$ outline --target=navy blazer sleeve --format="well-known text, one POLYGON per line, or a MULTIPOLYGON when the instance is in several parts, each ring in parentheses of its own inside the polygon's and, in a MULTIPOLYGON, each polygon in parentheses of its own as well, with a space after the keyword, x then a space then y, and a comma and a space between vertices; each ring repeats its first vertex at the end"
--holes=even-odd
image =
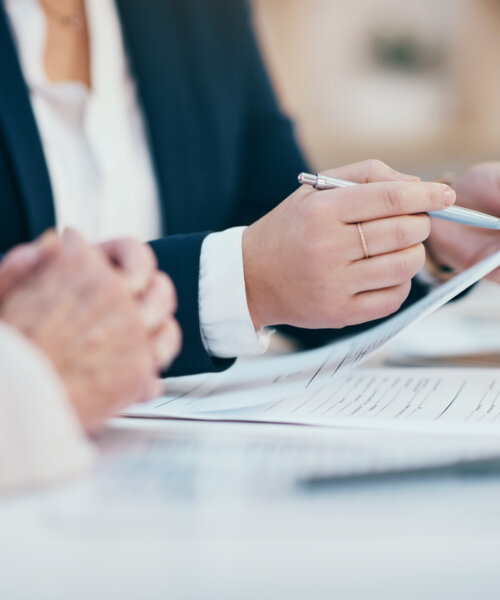
MULTIPOLYGON (((301 172, 310 170, 298 146, 291 121, 284 115, 279 106, 265 67, 252 30, 249 12, 243 15, 240 23, 241 39, 244 46, 243 54, 244 62, 243 70, 246 75, 245 95, 247 103, 243 167, 239 191, 239 201, 236 225, 251 223, 271 210, 298 187, 297 176, 301 172)), ((279 327, 282 332, 292 336, 305 348, 310 348, 343 336, 366 329, 378 323, 378 321, 338 330, 307 330, 286 326, 279 327)), ((423 297, 429 288, 414 279, 411 292, 403 308, 423 297)))
POLYGON ((180 355, 168 371, 168 376, 186 375, 204 372, 210 372, 224 370, 233 364, 234 360, 225 360, 212 357, 205 350, 201 336, 198 302, 199 272, 199 266, 202 242, 209 233, 202 233, 175 235, 150 243, 157 257, 159 268, 169 274, 177 288, 179 306, 177 317, 183 331, 183 343, 180 355))
MULTIPOLYGON (((242 1, 233 1, 229 7, 225 2, 220 2, 225 14, 219 20, 225 20, 227 29, 234 31, 237 47, 230 50, 235 57, 237 71, 242 74, 242 83, 238 99, 242 104, 243 123, 242 128, 239 161, 240 176, 233 204, 232 218, 226 223, 227 227, 250 224, 271 210, 297 188, 297 175, 308 168, 296 141, 292 123, 281 111, 261 57, 254 34, 247 4, 242 1)), ((218 359, 209 356, 203 345, 200 329, 198 300, 199 266, 202 243, 208 232, 169 236, 151 243, 159 262, 160 267, 170 275, 178 289, 179 303, 178 319, 184 334, 183 350, 168 373, 172 376, 223 370, 235 361, 218 359)), ((374 325, 369 323, 356 327, 350 327, 343 330, 305 330, 287 326, 281 327, 283 332, 293 337, 305 348, 310 348, 374 325)), ((427 289, 415 281, 407 305, 425 295, 427 289)), ((218 6, 218 2, 212 2, 212 8, 218 6)))

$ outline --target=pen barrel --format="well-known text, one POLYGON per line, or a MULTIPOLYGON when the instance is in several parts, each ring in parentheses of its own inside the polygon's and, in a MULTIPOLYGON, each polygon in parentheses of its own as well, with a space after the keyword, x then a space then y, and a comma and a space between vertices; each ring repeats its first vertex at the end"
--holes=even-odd
MULTIPOLYGON (((496 230, 500 230, 500 219, 496 217, 472 210, 457 206, 453 206, 441 211, 433 211, 428 213, 431 217, 466 225, 487 229, 496 230)), ((300 184, 305 184, 310 185, 319 190, 342 188, 359 185, 359 183, 340 179, 320 174, 316 175, 307 173, 301 173, 298 178, 300 184)))
POLYGON ((500 229, 500 220, 498 218, 465 208, 455 206, 439 211, 428 212, 431 217, 471 226, 473 226, 487 229, 498 230, 500 229))
MULTIPOLYGON (((500 230, 500 219, 480 212, 459 206, 452 206, 443 210, 429 212, 429 216, 446 221, 450 221, 471 227, 480 227, 483 229, 489 229, 500 230)), ((341 188, 354 186, 360 184, 354 181, 349 181, 326 175, 314 175, 310 173, 301 173, 299 176, 299 183, 313 186, 318 190, 330 190, 336 188, 341 188)))

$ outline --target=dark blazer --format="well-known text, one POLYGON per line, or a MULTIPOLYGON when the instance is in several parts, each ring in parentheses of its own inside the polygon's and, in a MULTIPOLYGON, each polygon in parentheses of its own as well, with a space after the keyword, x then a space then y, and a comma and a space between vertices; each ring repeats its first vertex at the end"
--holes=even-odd
MULTIPOLYGON (((232 361, 214 359, 206 353, 201 340, 198 311, 198 284, 200 249, 205 236, 211 231, 252 223, 297 188, 297 175, 306 165, 295 141, 291 124, 278 107, 255 41, 246 4, 243 0, 117 0, 125 44, 147 126, 149 141, 160 192, 165 238, 152 242, 160 267, 169 273, 177 287, 179 299, 178 318, 184 333, 184 348, 170 373, 175 375, 224 369, 232 361)), ((0 253, 37 236, 55 224, 54 207, 51 186, 39 134, 6 15, 0 2, 0 253)), ((306 345, 314 345, 341 332, 300 332, 288 329, 299 333, 306 345)), ((423 291, 416 284, 411 298, 422 295, 423 291)))

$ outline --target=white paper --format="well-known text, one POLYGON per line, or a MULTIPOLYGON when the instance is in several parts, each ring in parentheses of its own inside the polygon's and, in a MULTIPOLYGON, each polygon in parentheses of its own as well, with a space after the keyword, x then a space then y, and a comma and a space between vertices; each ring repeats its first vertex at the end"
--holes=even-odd
MULTIPOLYGON (((438 421, 437 415, 423 409, 411 413, 410 418, 398 419, 398 413, 374 410, 365 414, 361 408, 353 414, 346 411, 318 413, 319 409, 312 410, 316 399, 331 395, 335 402, 344 387, 357 378, 344 379, 351 369, 372 355, 407 327, 430 314, 500 265, 500 251, 439 287, 417 303, 369 331, 316 350, 275 358, 267 358, 239 363, 225 373, 167 380, 168 394, 147 405, 133 407, 126 414, 149 417, 172 417, 214 419, 225 419, 310 423, 326 425, 388 425, 392 422, 421 423, 438 421)), ((441 381, 438 392, 433 396, 450 403, 458 372, 442 371, 435 374, 421 372, 421 378, 441 381)), ((386 380, 393 383, 404 375, 399 371, 382 370, 372 373, 381 395, 386 380)), ((469 382, 468 389, 481 384, 489 372, 476 371, 469 382)), ((452 410, 454 425, 466 423, 466 411, 459 414, 452 410)), ((474 398, 467 397, 466 405, 473 404, 474 398)), ((484 416, 483 423, 492 421, 484 416)))

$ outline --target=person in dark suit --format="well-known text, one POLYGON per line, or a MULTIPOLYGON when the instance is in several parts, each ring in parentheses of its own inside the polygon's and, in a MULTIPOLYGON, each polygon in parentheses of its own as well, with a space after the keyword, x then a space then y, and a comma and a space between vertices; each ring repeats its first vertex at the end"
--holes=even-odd
MULTIPOLYGON (((174 375, 226 369, 240 353, 259 351, 266 343, 263 326, 285 325, 309 347, 353 330, 349 327, 382 318, 425 294, 427 288, 414 277, 424 264, 424 240, 435 263, 460 270, 498 245, 496 239, 469 229, 456 236, 461 227, 447 223, 432 228, 424 212, 442 209, 455 201, 455 193, 445 184, 419 182, 374 160, 331 171, 337 176, 367 184, 353 189, 320 192, 297 187, 297 175, 307 167, 295 140, 292 125, 279 108, 258 51, 247 5, 243 0, 125 0, 32 0, 22 3, 6 0, 0 6, 0 253, 32 239, 53 226, 75 225, 95 242, 128 233, 150 241, 160 267, 173 278, 179 297, 178 319, 183 331, 184 347, 170 373, 174 375)), ((492 185, 488 185, 487 199, 472 192, 467 199, 474 208, 500 212, 499 202, 490 203, 492 185)), ((470 178, 455 183, 458 190, 467 186, 470 178)))

